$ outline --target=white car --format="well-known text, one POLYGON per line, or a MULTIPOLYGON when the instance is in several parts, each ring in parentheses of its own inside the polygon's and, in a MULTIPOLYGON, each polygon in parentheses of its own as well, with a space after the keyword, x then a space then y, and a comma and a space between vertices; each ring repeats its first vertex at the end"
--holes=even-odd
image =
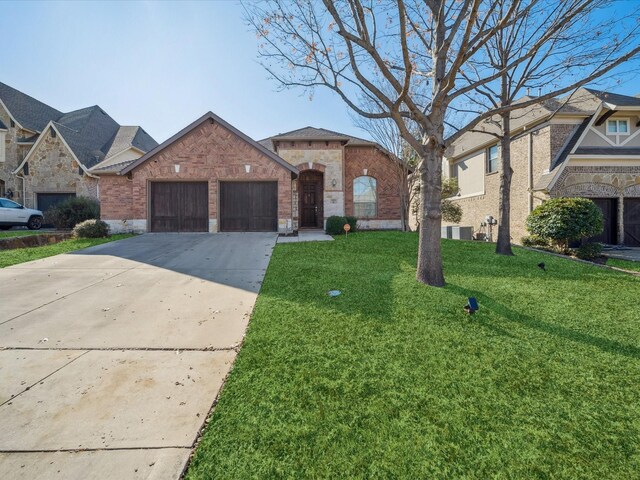
POLYGON ((43 221, 43 212, 39 210, 31 209, 25 207, 11 200, 4 198, 0 198, 0 230, 7 230, 14 226, 26 226, 32 230, 37 230, 41 228, 43 221))

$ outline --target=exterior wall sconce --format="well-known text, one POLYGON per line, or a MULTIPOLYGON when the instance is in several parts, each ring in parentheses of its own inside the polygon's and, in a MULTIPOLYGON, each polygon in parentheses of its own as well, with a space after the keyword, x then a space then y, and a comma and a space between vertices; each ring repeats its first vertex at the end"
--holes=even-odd
POLYGON ((251 169, 251 165, 247 164, 245 166, 245 171, 246 173, 250 173, 251 169))
POLYGON ((179 173, 180 171, 180 165, 178 164, 174 164, 174 167, 175 173, 179 173))
POLYGON ((338 180, 334 179, 331 181, 331 185, 334 187, 336 187, 337 183, 337 181, 338 180))

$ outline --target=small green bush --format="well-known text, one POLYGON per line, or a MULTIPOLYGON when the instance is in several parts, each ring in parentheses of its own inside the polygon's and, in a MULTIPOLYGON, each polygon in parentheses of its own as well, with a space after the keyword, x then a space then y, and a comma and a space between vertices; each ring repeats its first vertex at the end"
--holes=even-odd
POLYGON ((86 220, 93 219, 98 219, 100 215, 99 203, 94 199, 86 197, 74 197, 66 200, 53 207, 45 212, 45 223, 53 224, 56 228, 65 229, 72 229, 78 224, 86 220))
POLYGON ((603 244, 595 242, 593 243, 584 243, 579 247, 574 250, 574 253, 577 258, 585 260, 593 260, 597 258, 601 255, 603 248, 603 244))
POLYGON ((337 235, 344 234, 344 225, 348 223, 351 227, 350 233, 354 232, 357 227, 357 219, 354 217, 332 216, 327 219, 326 226, 325 230, 327 234, 332 235, 337 235))
POLYGON ((530 235, 521 238, 521 245, 528 247, 544 247, 548 246, 548 241, 545 239, 536 235, 530 235))
POLYGON ((73 229, 73 236, 79 238, 101 238, 109 236, 109 228, 108 224, 101 220, 93 219, 89 219, 77 224, 73 229))
POLYGON ((601 210, 591 200, 584 198, 556 198, 547 201, 533 210, 527 219, 527 229, 530 234, 546 239, 561 251, 566 252, 569 242, 583 240, 601 233, 603 229, 603 218, 601 210))

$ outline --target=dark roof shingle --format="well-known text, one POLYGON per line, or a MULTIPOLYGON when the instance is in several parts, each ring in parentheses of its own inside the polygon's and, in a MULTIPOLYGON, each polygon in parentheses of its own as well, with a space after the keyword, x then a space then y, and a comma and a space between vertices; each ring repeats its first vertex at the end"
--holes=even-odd
POLYGON ((23 127, 29 130, 37 132, 41 132, 50 121, 59 119, 63 113, 1 82, 0 83, 0 99, 4 104, 12 117, 23 127))

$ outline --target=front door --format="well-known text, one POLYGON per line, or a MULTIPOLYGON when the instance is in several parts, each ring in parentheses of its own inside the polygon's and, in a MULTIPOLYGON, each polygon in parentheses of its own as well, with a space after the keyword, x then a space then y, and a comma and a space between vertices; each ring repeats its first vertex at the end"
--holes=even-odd
POLYGON ((300 202, 300 228, 323 228, 323 173, 316 171, 303 171, 300 175, 299 180, 300 192, 299 190, 300 202))

